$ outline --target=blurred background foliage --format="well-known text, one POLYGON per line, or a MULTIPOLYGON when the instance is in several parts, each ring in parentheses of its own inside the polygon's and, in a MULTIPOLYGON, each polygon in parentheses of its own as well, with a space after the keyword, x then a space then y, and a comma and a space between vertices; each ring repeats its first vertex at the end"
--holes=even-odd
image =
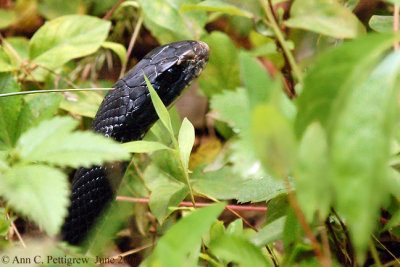
POLYGON ((82 257, 89 259, 88 266, 95 265, 96 256, 104 258, 104 263, 135 266, 400 266, 400 210, 398 73, 400 68, 400 55, 396 48, 400 37, 394 32, 398 27, 398 0, 247 0, 108 0, 0 0, 0 7, 0 250, 8 256, 52 255, 70 261, 82 257), (139 150, 136 143, 124 146, 87 131, 107 90, 148 52, 159 45, 187 39, 202 40, 210 46, 210 59, 207 67, 197 81, 166 115, 172 124, 155 123, 139 150), (76 167, 132 159, 115 202, 82 247, 72 247, 58 241, 57 236, 67 211, 69 190, 68 178, 76 167), (198 206, 224 201, 206 208, 178 207, 182 201, 189 200, 192 189, 198 206), (179 152, 173 150, 173 143, 179 142, 179 152), (55 94, 45 90, 63 89, 55 94), (41 93, 22 93, 39 89, 41 93), (127 149, 131 152, 148 152, 128 155, 127 149), (244 210, 237 211, 239 203, 244 210))

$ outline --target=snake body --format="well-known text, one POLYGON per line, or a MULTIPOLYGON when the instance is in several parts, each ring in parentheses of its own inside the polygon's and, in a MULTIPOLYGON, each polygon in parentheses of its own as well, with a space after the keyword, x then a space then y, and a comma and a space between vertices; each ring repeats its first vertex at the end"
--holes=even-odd
MULTIPOLYGON (((206 43, 194 41, 182 41, 165 45, 154 49, 144 57, 141 61, 112 87, 116 88, 106 95, 92 123, 91 130, 121 142, 127 142, 142 139, 146 133, 158 118, 151 100, 143 75, 145 74, 165 105, 170 106, 182 92, 203 70, 208 60, 209 51, 206 43)), ((75 245, 80 244, 85 238, 98 217, 102 213, 109 202, 113 199, 115 191, 119 184, 127 167, 127 163, 115 163, 110 165, 94 166, 90 168, 80 168, 76 172, 72 183, 69 212, 62 228, 62 235, 64 240, 75 245)))

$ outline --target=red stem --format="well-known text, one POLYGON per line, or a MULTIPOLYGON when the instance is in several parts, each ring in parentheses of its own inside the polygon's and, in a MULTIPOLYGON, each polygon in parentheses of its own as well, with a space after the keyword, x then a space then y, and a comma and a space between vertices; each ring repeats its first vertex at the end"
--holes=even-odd
MULTIPOLYGON (((238 210, 257 211, 267 212, 267 207, 246 206, 234 205, 228 205, 227 204, 226 209, 238 210)), ((118 201, 123 201, 141 203, 149 203, 149 199, 147 198, 137 198, 122 196, 117 196, 116 199, 118 201)), ((182 202, 178 205, 180 206, 187 207, 193 207, 193 203, 189 202, 182 202)), ((214 204, 212 203, 200 203, 196 202, 196 207, 204 207, 214 204)))

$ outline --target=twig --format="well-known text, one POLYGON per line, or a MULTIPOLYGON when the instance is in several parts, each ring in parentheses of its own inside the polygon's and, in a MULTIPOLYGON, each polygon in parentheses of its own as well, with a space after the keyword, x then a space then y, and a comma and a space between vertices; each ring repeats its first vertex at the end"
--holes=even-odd
POLYGON ((299 206, 292 189, 290 183, 290 182, 285 174, 282 175, 282 176, 285 183, 288 196, 289 202, 294 211, 299 222, 309 240, 314 251, 314 253, 320 262, 322 266, 326 267, 330 267, 332 265, 330 259, 326 259, 322 253, 317 240, 313 233, 312 232, 310 227, 307 222, 305 217, 299 206))
MULTIPOLYGON (((233 214, 239 218, 247 225, 256 232, 258 232, 258 229, 256 228, 247 221, 244 217, 239 214, 234 210, 228 207, 229 205, 225 207, 228 210, 233 214)), ((266 248, 271 257, 271 261, 272 260, 275 267, 279 267, 278 262, 275 255, 269 247, 270 246, 266 245, 266 248)), ((217 203, 220 202, 219 200, 212 197, 213 196, 205 195, 207 194, 196 192, 199 194, 217 203)))
POLYGON ((122 3, 123 1, 124 3, 124 0, 120 0, 117 2, 118 3, 114 5, 111 10, 109 10, 103 18, 103 20, 105 20, 109 19, 109 18, 122 3))
POLYGON ((204 260, 209 262, 213 264, 213 266, 222 267, 225 265, 222 265, 209 256, 208 254, 204 253, 200 253, 199 256, 199 258, 205 259, 204 260))
MULTIPOLYGON (((139 34, 143 21, 143 15, 140 15, 138 21, 137 21, 135 26, 134 31, 130 40, 130 41, 127 52, 126 59, 127 59, 126 62, 128 62, 129 59, 133 49, 135 43, 139 34)), ((126 70, 127 63, 126 64, 122 66, 119 78, 121 78, 124 74, 126 70)))
POLYGON ((373 257, 374 261, 377 266, 378 267, 382 267, 382 264, 379 258, 379 256, 375 246, 371 240, 369 243, 369 245, 370 249, 372 257, 373 257))
POLYGON ((303 84, 303 79, 302 74, 295 60, 293 55, 290 50, 282 33, 277 23, 273 14, 273 12, 269 5, 266 2, 266 0, 260 0, 261 3, 263 7, 268 20, 283 50, 284 54, 287 58, 290 65, 294 73, 300 84, 303 84))
POLYGON ((114 256, 110 258, 115 260, 120 258, 121 257, 126 257, 126 256, 134 254, 150 247, 154 246, 154 243, 149 243, 151 244, 147 244, 142 246, 125 252, 115 256, 114 256))
POLYGON ((347 255, 343 253, 341 244, 339 242, 337 238, 336 234, 329 221, 329 218, 327 218, 325 223, 328 228, 328 232, 329 231, 334 242, 336 247, 335 252, 336 250, 336 255, 337 259, 343 258, 342 259, 342 260, 346 267, 347 266, 347 262, 351 262, 351 258, 347 255))
POLYGON ((27 69, 26 62, 21 58, 17 52, 7 41, 2 35, 0 32, 0 39, 15 57, 19 62, 21 64, 20 67, 24 73, 24 74, 28 76, 37 84, 39 88, 43 89, 43 88, 37 80, 36 82, 36 80, 31 73, 31 71, 35 70, 36 68, 35 66, 29 70, 27 69))
MULTIPOLYGON (((251 225, 248 221, 235 211, 236 210, 258 211, 267 212, 267 207, 242 206, 236 205, 227 205, 225 208, 239 218, 247 225, 252 229, 258 232, 258 229, 251 225)), ((137 198, 121 196, 117 196, 116 199, 118 201, 125 201, 141 203, 148 203, 150 199, 146 198, 137 198)), ((266 247, 266 248, 271 256, 271 258, 275 266, 278 266, 277 261, 271 249, 267 246, 266 247)), ((192 207, 194 206, 192 202, 181 202, 178 206, 192 207)), ((211 203, 200 203, 198 202, 194 205, 197 207, 205 207, 213 204, 211 203)), ((219 202, 219 200, 203 194, 200 194, 211 200, 215 202, 219 202)))
POLYGON ((57 73, 49 68, 48 68, 45 66, 37 63, 33 63, 39 67, 44 69, 52 74, 57 77, 61 79, 67 83, 69 85, 76 89, 79 89, 79 86, 75 85, 72 81, 65 77, 57 73))
POLYGON ((19 92, 15 92, 0 94, 0 97, 5 97, 19 95, 35 94, 44 93, 62 92, 77 91, 108 91, 116 89, 114 88, 88 88, 80 89, 72 88, 74 89, 69 88, 71 89, 59 89, 41 90, 25 91, 19 92))
POLYGON ((322 229, 321 234, 321 238, 323 249, 323 253, 326 260, 330 262, 331 260, 331 253, 330 249, 328 236, 327 234, 327 230, 322 221, 321 223, 322 229))
POLYGON ((26 248, 26 245, 16 226, 12 220, 11 219, 8 213, 7 212, 7 216, 6 214, 8 220, 10 220, 11 227, 12 227, 18 238, 24 248, 26 248))
POLYGON ((348 231, 346 226, 342 220, 341 220, 340 216, 336 213, 335 209, 331 208, 332 213, 333 213, 338 220, 345 234, 347 241, 348 246, 347 249, 349 252, 352 259, 352 265, 355 266, 356 266, 357 261, 356 256, 354 252, 353 246, 352 243, 349 232, 348 231))
MULTIPOLYGON (((231 210, 240 210, 253 211, 257 211, 266 212, 268 208, 264 207, 245 206, 235 205, 228 205, 227 204, 226 209, 231 210)), ((147 198, 137 198, 122 196, 117 196, 116 199, 118 201, 123 201, 141 203, 149 203, 149 199, 147 198)), ((193 207, 193 203, 191 202, 184 202, 186 201, 179 203, 179 206, 184 207, 193 207)), ((212 203, 201 203, 197 202, 195 207, 204 207, 212 205, 212 203)))
POLYGON ((371 234, 374 239, 390 254, 398 264, 400 264, 400 260, 389 250, 388 250, 386 246, 385 246, 378 240, 374 234, 371 234))
MULTIPOLYGON (((397 33, 399 28, 399 6, 398 4, 394 4, 394 10, 393 19, 394 17, 393 25, 393 29, 395 33, 397 33)), ((399 46, 398 42, 396 41, 395 40, 394 46, 394 50, 397 51, 399 46)))

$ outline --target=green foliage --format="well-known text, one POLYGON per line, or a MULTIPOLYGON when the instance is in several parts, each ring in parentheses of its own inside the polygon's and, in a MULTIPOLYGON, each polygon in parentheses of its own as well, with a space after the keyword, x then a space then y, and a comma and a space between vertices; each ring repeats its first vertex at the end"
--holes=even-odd
POLYGON ((13 153, 16 157, 26 162, 43 162, 52 165, 76 167, 80 166, 89 167, 94 164, 100 164, 107 161, 125 160, 129 158, 129 154, 119 145, 113 141, 100 135, 89 132, 80 133, 76 132, 70 133, 77 125, 78 122, 69 117, 55 117, 54 119, 45 121, 38 126, 33 128, 29 131, 21 136, 13 153))
POLYGON ((373 15, 369 21, 369 26, 375 31, 381 33, 391 33, 393 30, 393 24, 394 20, 393 16, 385 16, 373 15))
POLYGON ((242 266, 250 267, 251 266, 272 266, 272 264, 268 262, 265 257, 259 249, 254 245, 244 238, 240 236, 230 235, 225 235, 215 240, 210 244, 210 248, 215 254, 223 259, 228 262, 235 262, 242 266))
POLYGON ((204 30, 203 28, 206 22, 207 17, 206 16, 205 11, 193 11, 182 13, 180 13, 182 2, 193 4, 200 2, 196 0, 180 1, 168 1, 156 0, 152 1, 142 0, 138 1, 143 9, 145 26, 149 29, 158 40, 162 44, 185 39, 197 39, 200 37, 204 30))
POLYGON ((296 0, 291 9, 291 18, 285 22, 285 25, 294 28, 299 28, 319 33, 337 38, 355 38, 364 33, 365 33, 365 28, 355 15, 347 8, 340 5, 337 1, 331 0, 296 0))
POLYGON ((390 155, 390 142, 393 132, 397 114, 396 110, 397 80, 400 64, 400 53, 395 53, 387 56, 383 62, 379 64, 365 81, 361 85, 354 87, 346 102, 338 116, 336 124, 331 137, 331 156, 335 177, 333 181, 335 187, 338 192, 337 201, 338 208, 348 220, 353 234, 356 249, 365 249, 369 239, 368 235, 375 226, 374 221, 378 219, 381 205, 386 203, 389 192, 388 183, 388 163, 390 155), (338 191, 342 188, 347 188, 348 192, 338 191), (366 110, 365 105, 370 107, 366 110))
POLYGON ((39 29, 32 38, 29 45, 29 58, 36 63, 51 68, 55 68, 62 65, 72 59, 88 55, 95 52, 106 39, 110 26, 110 22, 89 16, 77 15, 70 15, 57 18, 48 22, 39 29))
POLYGON ((193 126, 186 117, 185 119, 184 117, 179 134, 178 139, 180 156, 184 170, 186 173, 188 171, 189 159, 195 139, 195 130, 193 126))
MULTIPOLYGON (((8 98, 0 98, 0 147, 12 147, 15 143, 18 135, 17 131, 18 117, 21 107, 21 96, 13 96, 8 98)), ((3 93, 15 92, 20 90, 15 78, 12 77, 11 73, 0 73, 0 92, 3 93)))
POLYGON ((381 35, 371 34, 366 36, 344 44, 328 51, 320 56, 316 61, 312 68, 309 70, 305 79, 304 92, 298 97, 298 113, 296 121, 296 131, 298 135, 301 135, 309 124, 315 120, 319 121, 324 128, 329 129, 331 121, 334 119, 337 109, 340 109, 349 89, 359 85, 367 76, 380 57, 393 43, 396 38, 392 35, 381 35))
POLYGON ((203 10, 211 12, 219 12, 227 14, 232 15, 242 16, 251 18, 253 16, 251 13, 241 9, 233 5, 224 2, 209 0, 198 3, 198 4, 195 5, 185 4, 182 5, 181 12, 185 12, 195 10, 203 10))
POLYGON ((308 221, 312 222, 315 211, 318 211, 320 216, 324 218, 328 215, 334 194, 334 193, 330 168, 328 146, 325 132, 318 123, 312 123, 307 129, 303 137, 299 146, 296 173, 296 186, 298 199, 304 213, 308 221))
POLYGON ((144 153, 153 152, 158 150, 167 149, 171 149, 168 147, 161 143, 152 141, 132 141, 134 142, 129 142, 122 145, 130 152, 135 153, 144 153))
POLYGON ((221 32, 215 31, 201 40, 207 43, 210 49, 209 61, 207 67, 203 72, 199 79, 199 85, 206 96, 209 97, 215 94, 220 93, 225 89, 234 89, 240 85, 238 57, 238 51, 229 36, 221 32))
POLYGON ((4 173, 0 180, 0 194, 8 203, 12 207, 18 212, 29 217, 33 220, 49 234, 53 235, 57 234, 67 213, 67 207, 69 203, 68 198, 69 194, 67 176, 59 170, 43 165, 36 164, 36 165, 15 166, 4 173))
POLYGON ((187 196, 188 192, 188 188, 183 183, 176 181, 172 180, 162 172, 159 168, 150 166, 146 170, 144 174, 145 178, 145 183, 147 187, 152 193, 150 196, 149 205, 152 212, 156 217, 160 224, 164 222, 164 221, 172 211, 168 208, 171 207, 178 206, 181 201, 187 196))
POLYGON ((194 212, 182 219, 172 227, 169 230, 159 241, 152 255, 149 260, 149 266, 197 266, 197 258, 192 259, 191 254, 195 254, 198 253, 198 248, 201 237, 208 229, 222 211, 225 205, 222 202, 209 207, 200 209, 194 212))
POLYGON ((68 92, 68 96, 63 98, 60 107, 65 110, 75 114, 87 117, 94 118, 101 103, 103 99, 103 96, 94 92, 75 91, 73 92, 68 92))

